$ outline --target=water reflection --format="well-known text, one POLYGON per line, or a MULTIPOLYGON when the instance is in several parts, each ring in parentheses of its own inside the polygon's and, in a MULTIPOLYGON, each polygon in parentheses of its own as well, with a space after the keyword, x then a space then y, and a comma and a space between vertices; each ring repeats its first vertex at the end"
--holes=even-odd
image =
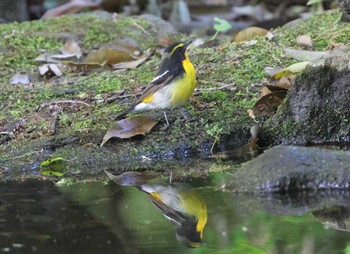
MULTIPOLYGON (((204 228, 207 222, 207 208, 205 200, 189 185, 184 183, 153 183, 150 181, 158 178, 154 173, 144 172, 146 173, 136 172, 126 172, 120 175, 115 176, 107 172, 106 172, 110 179, 122 186, 134 186, 148 195, 152 202, 166 218, 173 222, 176 226, 176 239, 187 246, 195 248, 200 246, 200 244, 203 240, 203 234, 204 228)), ((157 181, 161 181, 159 177, 157 181)))
MULTIPOLYGON (((192 188, 183 184, 165 184, 150 174, 145 178, 135 174, 114 178, 119 183, 83 182, 61 185, 42 180, 32 181, 0 183, 0 253, 75 253, 152 254, 165 253, 169 254, 188 253, 336 253, 349 253, 350 249, 349 219, 350 215, 350 191, 332 192, 309 192, 289 194, 249 195, 225 193, 209 188, 192 188), (179 238, 183 237, 188 244, 194 243, 195 249, 186 247, 175 239, 176 233, 179 238), (203 244, 197 244, 204 227, 203 244), (157 208, 153 205, 153 201, 161 207, 157 208), (167 220, 163 214, 173 221, 167 220), (201 197, 205 197, 205 203, 201 197)), ((190 179, 186 179, 191 185, 208 186, 208 183, 194 183, 190 179)))
POLYGON ((326 208, 321 210, 313 211, 312 214, 318 221, 325 225, 334 229, 339 230, 350 232, 350 207, 336 206, 334 207, 326 208))

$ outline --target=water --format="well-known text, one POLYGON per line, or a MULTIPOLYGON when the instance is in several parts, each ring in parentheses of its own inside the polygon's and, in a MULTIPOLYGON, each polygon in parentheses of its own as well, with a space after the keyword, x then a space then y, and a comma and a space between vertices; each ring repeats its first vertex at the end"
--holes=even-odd
POLYGON ((319 214, 308 213, 308 204, 304 202, 300 205, 289 197, 279 199, 272 196, 267 198, 237 195, 216 191, 212 188, 204 187, 208 183, 194 183, 188 180, 189 184, 194 186, 194 190, 206 203, 208 218, 203 235, 203 243, 197 248, 189 248, 176 240, 176 226, 153 205, 149 195, 133 186, 120 186, 113 182, 106 183, 94 182, 78 183, 60 186, 50 182, 32 180, 23 182, 10 182, 0 184, 0 253, 174 253, 336 253, 350 253, 350 233, 344 230, 350 226, 350 208, 340 206, 336 209, 329 210, 335 217, 327 217, 327 213, 319 214))

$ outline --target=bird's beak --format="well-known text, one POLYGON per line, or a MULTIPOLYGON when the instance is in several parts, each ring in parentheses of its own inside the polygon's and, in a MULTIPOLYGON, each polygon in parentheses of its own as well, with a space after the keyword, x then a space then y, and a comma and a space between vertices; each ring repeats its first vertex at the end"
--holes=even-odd
POLYGON ((185 48, 186 48, 194 41, 190 40, 185 43, 185 48))

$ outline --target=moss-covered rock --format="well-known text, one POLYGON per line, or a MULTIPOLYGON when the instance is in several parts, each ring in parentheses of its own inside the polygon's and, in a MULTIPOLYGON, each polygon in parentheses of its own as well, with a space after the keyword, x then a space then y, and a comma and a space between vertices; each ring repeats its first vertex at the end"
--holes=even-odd
POLYGON ((292 143, 301 145, 323 143, 346 144, 350 139, 350 99, 349 95, 350 91, 349 83, 350 77, 350 47, 335 49, 326 56, 316 62, 314 67, 307 68, 296 80, 285 102, 281 107, 278 113, 270 120, 266 126, 267 129, 271 128, 271 138, 277 142, 292 143))
POLYGON ((340 151, 335 151, 319 148, 311 148, 291 146, 276 146, 266 151, 257 158, 243 165, 223 187, 224 190, 236 192, 274 192, 287 193, 303 191, 334 190, 349 190, 350 182, 350 152, 340 151))

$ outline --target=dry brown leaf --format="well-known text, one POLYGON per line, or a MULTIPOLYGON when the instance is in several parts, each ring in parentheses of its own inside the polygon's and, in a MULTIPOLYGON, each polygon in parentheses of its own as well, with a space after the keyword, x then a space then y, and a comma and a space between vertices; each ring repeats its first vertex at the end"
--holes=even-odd
POLYGON ((101 63, 88 62, 80 63, 69 61, 65 61, 63 62, 64 66, 64 70, 67 72, 74 72, 87 73, 91 71, 95 70, 104 66, 105 64, 106 63, 99 64, 101 63))
POLYGON ((71 57, 75 56, 79 59, 82 55, 81 49, 80 48, 78 44, 73 40, 68 40, 60 50, 61 51, 63 55, 70 55, 71 57))
POLYGON ((273 115, 276 111, 278 107, 282 102, 286 96, 288 91, 284 90, 280 90, 282 91, 276 91, 266 95, 262 97, 257 101, 253 107, 253 110, 254 116, 260 116, 260 117, 273 115))
POLYGON ((134 57, 129 52, 113 49, 101 48, 101 49, 89 53, 85 59, 84 62, 92 62, 99 63, 101 64, 105 62, 110 65, 116 64, 117 63, 130 61, 134 60, 134 57))
POLYGON ((268 32, 268 30, 258 27, 249 27, 237 33, 234 39, 235 42, 237 43, 251 40, 256 37, 261 37, 266 36, 266 35, 268 32))
POLYGON ((274 85, 265 85, 265 87, 269 89, 271 92, 279 91, 283 90, 285 91, 289 90, 287 89, 286 88, 274 85))
POLYGON ((294 80, 296 76, 295 74, 290 74, 287 76, 283 77, 279 80, 278 81, 277 86, 284 89, 289 90, 291 89, 292 85, 292 80, 294 80))
POLYGON ((254 111, 252 109, 248 109, 247 112, 250 118, 252 118, 255 122, 256 120, 256 116, 255 118, 254 111))
POLYGON ((113 69, 132 69, 136 68, 148 60, 149 57, 153 54, 154 50, 150 49, 148 49, 145 53, 136 60, 127 62, 116 63, 118 64, 113 65, 113 69))
POLYGON ((136 117, 132 117, 120 120, 111 127, 110 128, 105 135, 102 142, 100 146, 103 146, 110 138, 115 137, 119 138, 124 139, 136 136, 137 135, 144 135, 150 131, 155 125, 158 122, 154 120, 143 116, 134 116, 136 117))
POLYGON ((265 86, 263 88, 262 86, 259 97, 260 98, 272 92, 271 91, 271 90, 265 86))

